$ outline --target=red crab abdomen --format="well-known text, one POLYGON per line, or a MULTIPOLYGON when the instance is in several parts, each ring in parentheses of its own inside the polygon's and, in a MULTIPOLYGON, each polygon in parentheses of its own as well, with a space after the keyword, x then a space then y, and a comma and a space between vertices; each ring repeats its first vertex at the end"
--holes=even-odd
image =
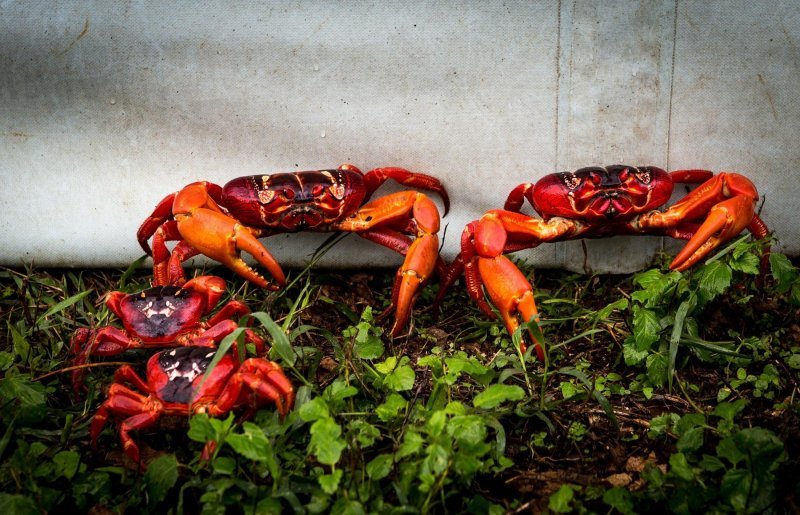
POLYGON ((365 193, 363 179, 360 173, 348 170, 322 170, 240 177, 232 180, 223 187, 222 203, 232 216, 244 224, 253 227, 274 229, 280 232, 307 230, 325 231, 332 224, 346 217, 360 207, 365 193))
POLYGON ((535 209, 545 218, 556 216, 591 221, 623 222, 631 219, 635 216, 655 209, 666 203, 672 193, 673 183, 669 173, 657 167, 636 167, 624 165, 612 165, 607 167, 589 167, 570 172, 556 173, 545 176, 535 184, 533 196, 535 209))

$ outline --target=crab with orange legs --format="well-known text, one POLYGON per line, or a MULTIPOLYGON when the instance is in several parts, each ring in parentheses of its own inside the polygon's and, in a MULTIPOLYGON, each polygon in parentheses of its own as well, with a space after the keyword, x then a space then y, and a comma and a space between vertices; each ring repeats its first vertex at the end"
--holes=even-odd
MULTIPOLYGON (((125 454, 136 463, 140 463, 139 446, 130 434, 134 431, 143 431, 156 425, 163 416, 188 416, 204 412, 212 417, 219 417, 238 409, 244 410, 243 417, 250 417, 258 408, 274 403, 279 414, 284 417, 295 403, 293 386, 278 364, 261 358, 249 358, 240 363, 232 354, 224 354, 210 372, 206 373, 216 353, 213 348, 189 346, 157 352, 147 362, 146 379, 142 379, 128 364, 117 370, 106 399, 93 417, 89 430, 92 446, 96 449, 97 440, 109 418, 119 419, 118 434, 125 454)), ((202 456, 206 459, 213 450, 215 442, 208 442, 202 456)))
MULTIPOLYGON (((144 348, 159 349, 167 347, 188 346, 216 347, 223 338, 237 329, 238 325, 233 319, 242 317, 251 311, 244 304, 235 300, 230 301, 206 320, 202 320, 215 309, 225 291, 226 283, 222 278, 211 276, 199 276, 180 286, 158 286, 136 293, 112 292, 108 294, 105 301, 110 310, 119 318, 123 327, 105 326, 99 329, 80 328, 76 331, 71 340, 71 350, 74 355, 73 364, 78 367, 72 372, 73 389, 77 392, 82 388, 86 370, 81 365, 85 364, 91 356, 114 356, 131 349, 144 348)), ((263 353, 265 346, 264 341, 248 328, 245 332, 245 341, 254 345, 259 356, 263 353)))
POLYGON ((450 202, 443 186, 437 178, 399 168, 378 168, 364 174, 352 165, 342 165, 338 169, 239 177, 222 186, 206 182, 195 182, 164 198, 140 227, 137 234, 140 245, 154 260, 154 285, 181 284, 185 278, 181 262, 199 254, 215 259, 258 286, 275 290, 286 282, 280 265, 257 239, 276 234, 301 231, 330 232, 352 232, 404 255, 404 261, 396 275, 390 309, 395 309, 395 320, 390 332, 397 337, 408 323, 414 300, 435 269, 443 274, 445 266, 438 253, 440 216, 437 207, 429 197, 417 191, 401 191, 365 203, 385 180, 392 179, 403 185, 435 192, 443 199, 446 215, 450 202), (274 282, 269 281, 245 263, 240 256, 241 251, 247 252, 271 274, 274 282), (170 254, 166 241, 179 241, 170 254), (152 250, 148 243, 152 236, 152 250))
MULTIPOLYGON (((659 168, 614 165, 606 167, 590 167, 571 172, 551 174, 534 183, 519 184, 510 194, 503 209, 491 210, 465 227, 461 240, 461 252, 451 265, 442 282, 437 301, 441 300, 448 289, 463 272, 469 295, 486 315, 494 318, 494 313, 485 298, 483 290, 502 317, 509 333, 513 334, 522 323, 538 317, 532 285, 504 254, 535 247, 544 242, 634 234, 660 235, 689 241, 671 262, 669 269, 683 271, 700 261, 721 244, 733 238, 746 228, 759 240, 767 236, 769 230, 754 210, 759 194, 751 181, 737 173, 715 173, 705 170, 682 170, 669 173, 659 168), (663 211, 659 210, 669 199, 676 184, 700 184, 685 197, 663 211), (531 217, 520 212, 526 198, 540 217, 531 217)), ((538 358, 543 359, 543 349, 536 344, 538 358)))

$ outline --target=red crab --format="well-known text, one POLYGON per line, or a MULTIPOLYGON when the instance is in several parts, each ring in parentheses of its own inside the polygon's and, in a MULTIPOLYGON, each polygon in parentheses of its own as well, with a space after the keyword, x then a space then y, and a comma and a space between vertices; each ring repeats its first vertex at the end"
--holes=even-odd
POLYGON ((182 262, 198 254, 203 254, 224 264, 246 279, 261 287, 277 289, 286 282, 279 265, 257 238, 282 233, 301 231, 339 231, 352 232, 404 255, 405 259, 396 276, 391 307, 396 310, 392 335, 397 336, 408 321, 412 305, 420 287, 428 281, 434 268, 444 272, 444 264, 438 256, 439 212, 432 200, 422 193, 414 191, 402 191, 365 203, 380 185, 390 178, 404 185, 436 192, 443 200, 446 214, 449 208, 448 196, 439 179, 399 168, 379 168, 363 174, 354 166, 346 164, 334 170, 309 171, 240 177, 232 180, 223 187, 207 182, 192 183, 163 199, 138 230, 138 240, 143 249, 154 258, 154 284, 181 284, 184 279, 182 262), (275 283, 270 282, 246 264, 240 256, 242 249, 250 254, 272 274, 275 283), (171 254, 164 242, 178 240, 171 254), (153 236, 152 249, 147 241, 153 236))
MULTIPOLYGON (((592 238, 629 234, 663 235, 688 241, 669 266, 674 270, 685 270, 746 228, 757 238, 764 238, 769 230, 754 210, 759 194, 750 180, 736 173, 715 173, 705 170, 682 170, 669 173, 659 168, 614 165, 606 167, 586 167, 573 172, 549 174, 536 183, 519 184, 509 195, 504 210, 492 210, 467 225, 462 234, 461 251, 443 279, 438 300, 442 298, 447 289, 463 271, 469 295, 488 317, 494 315, 482 292, 481 286, 501 315, 509 332, 513 334, 519 325, 518 316, 526 321, 538 316, 531 284, 504 254, 537 246, 541 243, 582 238, 592 238), (675 183, 702 184, 664 211, 657 210, 669 200, 675 183), (528 216, 520 212, 526 198, 542 218, 528 216)), ((537 345, 537 354, 542 360, 543 350, 537 345)))
POLYGON ((118 369, 106 399, 95 414, 90 426, 91 445, 96 448, 97 439, 110 416, 121 420, 118 431, 124 451, 135 463, 139 463, 140 455, 138 446, 130 435, 132 431, 142 430, 155 426, 162 416, 186 416, 201 413, 214 417, 219 417, 241 407, 246 408, 245 416, 251 415, 256 409, 269 403, 275 404, 280 415, 285 417, 295 401, 293 386, 278 364, 261 358, 250 358, 241 363, 230 354, 224 355, 206 378, 205 374, 216 352, 206 347, 189 346, 158 352, 147 361, 146 382, 128 364, 118 369))
MULTIPOLYGON (((239 325, 232 319, 242 317, 251 311, 240 301, 230 301, 206 321, 201 320, 214 310, 225 290, 225 280, 214 276, 199 276, 185 283, 182 287, 170 286, 158 286, 136 293, 127 294, 119 291, 109 293, 106 299, 107 306, 120 320, 124 329, 108 325, 97 330, 85 328, 78 329, 71 339, 71 351, 75 354, 74 365, 85 364, 91 355, 113 356, 134 348, 159 348, 181 346, 193 346, 214 347, 226 336, 235 330, 239 325)), ((246 341, 255 345, 257 351, 260 355, 264 349, 264 341, 252 331, 246 330, 246 341)), ((77 393, 82 387, 86 369, 78 368, 72 372, 73 387, 77 393)))

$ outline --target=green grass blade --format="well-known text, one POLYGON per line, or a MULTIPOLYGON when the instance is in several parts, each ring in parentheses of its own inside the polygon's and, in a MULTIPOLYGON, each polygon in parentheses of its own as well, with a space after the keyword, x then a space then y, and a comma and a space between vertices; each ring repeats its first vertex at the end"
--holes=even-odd
POLYGON ((667 372, 668 380, 668 391, 672 392, 672 384, 675 368, 677 354, 686 317, 690 308, 694 305, 693 297, 688 300, 682 302, 676 311, 673 329, 670 338, 668 368, 667 372))
POLYGON ((293 349, 290 341, 285 331, 274 321, 270 315, 265 312, 255 312, 250 315, 259 321, 269 333, 272 339, 272 347, 287 365, 294 366, 296 360, 296 356, 293 349))
POLYGON ((80 301, 92 292, 92 290, 86 290, 61 301, 51 307, 36 319, 35 326, 40 326, 43 321, 49 317, 62 311, 80 301))

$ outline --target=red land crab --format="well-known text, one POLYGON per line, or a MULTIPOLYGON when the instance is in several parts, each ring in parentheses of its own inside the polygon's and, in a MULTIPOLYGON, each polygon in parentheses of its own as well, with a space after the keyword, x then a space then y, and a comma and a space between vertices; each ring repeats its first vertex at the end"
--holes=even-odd
POLYGON ((408 321, 412 305, 419 289, 427 282, 435 267, 442 273, 445 265, 438 255, 439 212, 432 200, 418 191, 402 191, 365 203, 380 185, 390 178, 404 185, 434 192, 441 196, 447 213, 450 202, 443 185, 434 177, 398 168, 378 168, 364 174, 352 165, 345 164, 334 170, 309 171, 240 177, 232 180, 222 187, 208 182, 195 182, 164 198, 138 230, 137 237, 142 248, 154 258, 154 284, 181 284, 184 279, 182 262, 198 254, 203 254, 222 263, 244 278, 261 287, 276 290, 285 283, 285 276, 278 263, 257 238, 288 232, 307 231, 324 232, 335 231, 354 232, 364 238, 389 248, 405 256, 404 262, 397 272, 390 309, 396 309, 392 335, 397 336, 408 321), (270 282, 246 264, 240 255, 243 249, 272 274, 275 283, 270 282), (171 254, 165 242, 178 240, 171 254), (152 249, 147 241, 153 236, 152 249))
MULTIPOLYGON (((225 280, 214 276, 199 276, 185 283, 182 287, 170 286, 158 286, 136 293, 127 294, 119 291, 110 292, 105 301, 110 310, 120 319, 124 329, 108 325, 96 330, 85 328, 78 329, 71 339, 71 350, 75 356, 74 364, 79 365, 86 363, 91 355, 113 356, 124 352, 129 349, 187 346, 215 347, 226 336, 239 326, 233 319, 242 317, 251 311, 244 304, 234 300, 227 303, 215 314, 204 322, 203 318, 213 311, 225 291, 225 280)), ((246 330, 246 342, 254 344, 259 355, 264 351, 264 341, 252 331, 246 330)), ((73 371, 72 380, 75 391, 82 389, 85 370, 80 368, 73 371)))
MULTIPOLYGON (((139 447, 130 435, 132 431, 142 430, 155 426, 162 416, 186 416, 201 413, 217 418, 239 408, 245 408, 245 417, 252 415, 260 406, 275 404, 280 415, 285 417, 294 403, 294 387, 278 364, 261 358, 250 358, 240 363, 232 354, 226 354, 217 362, 208 377, 204 376, 216 352, 208 347, 191 346, 162 351, 155 354, 148 360, 145 381, 127 364, 117 370, 106 399, 95 414, 90 426, 91 445, 96 448, 97 439, 110 417, 120 419, 118 432, 124 451, 135 463, 139 463, 140 456, 139 447)), ((210 453, 207 446, 204 456, 210 453)))
MULTIPOLYGON (((768 228, 755 212, 758 193, 751 181, 737 173, 715 173, 705 170, 682 170, 669 173, 659 168, 615 165, 606 167, 586 167, 573 172, 549 174, 535 183, 520 184, 509 195, 503 210, 492 210, 467 225, 462 233, 461 252, 451 266, 442 282, 438 300, 442 298, 447 289, 463 271, 469 295, 486 315, 495 317, 483 295, 482 286, 502 317, 509 332, 513 334, 519 325, 518 317, 526 321, 538 315, 531 284, 504 254, 537 246, 542 243, 582 238, 592 238, 630 234, 662 235, 689 241, 670 263, 670 269, 682 271, 693 265, 746 228, 757 238, 765 238, 768 228), (657 210, 669 200, 675 183, 701 185, 664 211, 657 210), (520 212, 526 198, 541 218, 528 216, 520 212)), ((537 345, 537 354, 542 360, 543 350, 537 345)))

